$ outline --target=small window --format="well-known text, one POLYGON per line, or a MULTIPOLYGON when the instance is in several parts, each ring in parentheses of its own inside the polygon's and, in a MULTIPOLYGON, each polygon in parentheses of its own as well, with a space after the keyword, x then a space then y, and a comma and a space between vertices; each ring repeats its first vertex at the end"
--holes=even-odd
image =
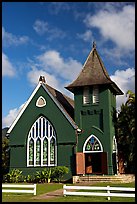
POLYGON ((99 90, 97 86, 93 86, 93 104, 95 104, 99 103, 99 90))
POLYGON ((89 104, 90 103, 89 94, 89 88, 87 87, 85 87, 83 91, 83 104, 89 104))
POLYGON ((46 105, 46 100, 41 96, 37 99, 36 106, 38 107, 42 107, 46 105))

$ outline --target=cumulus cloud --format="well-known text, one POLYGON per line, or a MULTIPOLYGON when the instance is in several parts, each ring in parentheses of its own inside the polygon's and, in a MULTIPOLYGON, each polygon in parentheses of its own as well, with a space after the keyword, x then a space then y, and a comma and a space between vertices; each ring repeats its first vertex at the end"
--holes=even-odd
POLYGON ((61 11, 61 12, 64 11, 65 11, 65 12, 70 10, 71 8, 68 2, 51 2, 49 8, 50 13, 56 15, 61 11))
POLYGON ((85 33, 81 34, 78 33, 77 36, 78 38, 82 39, 87 42, 91 42, 92 38, 93 38, 92 33, 90 30, 87 30, 85 33))
POLYGON ((26 103, 23 104, 18 108, 11 109, 8 114, 8 115, 3 118, 2 123, 2 127, 5 128, 3 127, 8 127, 12 124, 16 117, 19 113, 25 104, 26 103))
POLYGON ((58 75, 64 79, 69 80, 73 80, 77 75, 80 71, 82 67, 82 64, 76 60, 70 57, 71 58, 65 59, 63 58, 58 51, 54 50, 51 50, 47 51, 41 55, 36 58, 39 60, 39 61, 44 70, 46 70, 51 73, 55 73, 53 74, 58 75))
POLYGON ((48 22, 40 20, 36 20, 34 23, 33 28, 36 32, 37 34, 41 35, 48 34, 47 40, 48 39, 50 41, 56 38, 64 38, 66 36, 65 32, 60 29, 56 27, 50 26, 48 22))
POLYGON ((36 20, 33 26, 33 29, 40 35, 42 35, 47 32, 49 28, 48 23, 43 21, 37 20, 36 20))
POLYGON ((33 86, 38 84, 39 78, 41 75, 46 77, 45 78, 47 84, 52 86, 55 87, 57 88, 55 89, 60 89, 60 85, 59 82, 54 75, 50 74, 47 72, 43 70, 40 70, 36 68, 31 68, 33 69, 29 72, 28 73, 27 77, 29 81, 32 85, 33 86))
POLYGON ((126 5, 124 6, 123 6, 122 10, 118 9, 110 9, 112 10, 104 9, 98 11, 97 14, 93 14, 95 15, 88 14, 84 20, 85 24, 90 28, 94 27, 98 28, 100 32, 104 39, 109 40, 110 40, 115 43, 115 45, 119 48, 123 50, 125 49, 130 51, 135 49, 135 9, 134 5, 126 5))
POLYGON ((54 88, 71 97, 72 99, 73 95, 74 94, 63 88, 66 86, 75 79, 82 68, 82 64, 76 60, 72 58, 69 58, 65 59, 61 56, 59 52, 55 50, 49 50, 38 56, 37 56, 35 60, 29 60, 29 67, 32 69, 28 72, 27 77, 31 85, 33 86, 37 85, 40 75, 44 75, 47 83, 48 84, 54 88))
POLYGON ((113 76, 112 74, 110 77, 112 80, 113 81, 117 84, 119 88, 123 91, 124 95, 118 96, 117 97, 117 109, 120 110, 120 108, 121 104, 126 102, 127 99, 126 94, 127 91, 130 90, 134 92, 135 92, 135 69, 133 68, 128 68, 125 70, 116 70, 116 71, 113 76))
POLYGON ((8 58, 6 54, 2 53, 2 76, 7 76, 11 77, 15 76, 15 70, 12 64, 8 58))
POLYGON ((27 36, 19 36, 13 35, 13 34, 6 31, 4 27, 2 27, 2 44, 4 47, 8 47, 13 45, 16 46, 20 45, 25 44, 29 41, 29 37, 27 36))

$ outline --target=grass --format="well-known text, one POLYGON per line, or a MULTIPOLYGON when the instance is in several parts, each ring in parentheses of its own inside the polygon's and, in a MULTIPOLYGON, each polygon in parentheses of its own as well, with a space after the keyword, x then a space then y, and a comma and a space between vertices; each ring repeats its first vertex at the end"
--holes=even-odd
MULTIPOLYGON (((131 202, 135 202, 135 198, 125 198, 111 197, 111 199, 112 200, 108 201, 106 197, 88 196, 69 196, 63 197, 65 196, 59 196, 49 199, 43 199, 35 200, 36 196, 35 196, 31 194, 24 194, 14 193, 16 194, 10 193, 2 193, 2 202, 131 202)), ((37 184, 37 195, 45 194, 45 193, 59 189, 61 189, 63 188, 63 184, 53 183, 47 183, 43 184, 37 184)), ((101 183, 91 184, 94 186, 104 186, 111 185, 109 186, 130 187, 135 187, 135 183, 134 182, 132 183, 101 183)), ((70 184, 73 185, 75 184, 70 184)), ((76 183, 75 185, 77 185, 76 183)))

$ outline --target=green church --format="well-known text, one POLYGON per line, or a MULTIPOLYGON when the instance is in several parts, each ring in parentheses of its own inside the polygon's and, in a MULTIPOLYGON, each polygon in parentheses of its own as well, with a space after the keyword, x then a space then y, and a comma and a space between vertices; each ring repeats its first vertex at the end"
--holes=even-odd
POLYGON ((74 101, 70 98, 54 88, 48 85, 44 76, 40 76, 39 81, 36 87, 12 124, 7 132, 10 139, 10 170, 16 168, 22 170, 24 175, 30 175, 47 167, 61 166, 65 166, 69 168, 69 174, 67 175, 67 179, 73 178, 72 176, 89 174, 100 175, 110 175, 117 174, 117 146, 115 136, 115 130, 113 121, 113 117, 116 107, 116 95, 122 95, 123 93, 117 85, 111 80, 101 59, 97 51, 95 43, 93 43, 93 47, 86 60, 77 78, 65 88, 74 94, 74 101))

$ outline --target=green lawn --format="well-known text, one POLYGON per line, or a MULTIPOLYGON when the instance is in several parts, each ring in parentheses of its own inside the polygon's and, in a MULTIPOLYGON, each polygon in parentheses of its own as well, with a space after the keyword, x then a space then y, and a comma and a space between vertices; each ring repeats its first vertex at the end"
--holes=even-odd
MULTIPOLYGON (((36 200, 34 195, 30 194, 23 194, 15 193, 17 194, 9 193, 2 193, 2 202, 131 202, 135 202, 135 198, 123 198, 111 197, 111 199, 112 200, 108 201, 106 197, 102 197, 86 196, 68 196, 64 197, 62 196, 50 199, 42 199, 36 200)), ((47 183, 45 184, 37 184, 37 195, 39 195, 52 191, 63 188, 63 184, 53 183, 47 184, 47 183)), ((116 186, 123 187, 121 186, 128 187, 135 187, 135 183, 123 183, 125 184, 117 183, 95 183, 97 184, 93 184, 93 186, 105 186, 109 185, 112 186, 116 186)), ((68 184, 71 185, 73 184, 68 184)), ((75 185, 77 185, 76 183, 75 185)))

